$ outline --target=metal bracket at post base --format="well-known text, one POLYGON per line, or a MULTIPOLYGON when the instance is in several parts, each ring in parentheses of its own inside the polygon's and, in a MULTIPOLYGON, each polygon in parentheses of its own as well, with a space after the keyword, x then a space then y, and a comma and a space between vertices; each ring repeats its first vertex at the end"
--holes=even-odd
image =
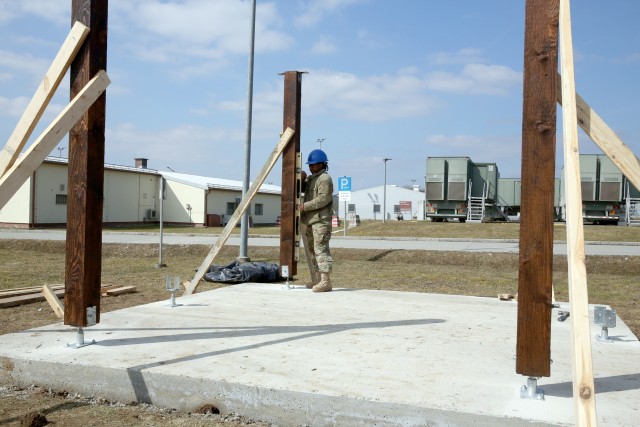
POLYGON ((284 265, 281 268, 281 276, 285 278, 286 279, 286 283, 281 287, 284 289, 292 290, 294 287, 290 285, 289 278, 289 270, 288 266, 284 265))
POLYGON ((533 377, 527 377, 527 385, 521 386, 520 393, 520 398, 525 399, 544 400, 544 392, 542 388, 537 388, 537 378, 533 377))
POLYGON ((166 290, 170 292, 170 299, 169 306, 173 308, 183 305, 181 304, 176 304, 176 293, 180 288, 180 276, 175 276, 173 282, 173 287, 172 284, 172 279, 170 275, 166 275, 166 290))
POLYGON ((85 342, 84 339, 84 334, 83 330, 80 326, 77 331, 76 338, 76 342, 74 343, 67 343, 66 345, 67 347, 71 347, 76 349, 91 345, 96 343, 95 339, 90 341, 92 342, 85 342))
POLYGON ((596 336, 596 340, 599 342, 604 342, 611 343, 615 341, 608 336, 608 328, 611 327, 612 328, 616 326, 616 311, 612 309, 608 309, 604 306, 595 306, 594 311, 594 323, 601 326, 601 334, 596 336))
POLYGON ((596 336, 596 341, 601 342, 613 343, 614 341, 613 339, 609 338, 608 333, 608 328, 605 326, 603 326, 600 333, 601 334, 596 336))

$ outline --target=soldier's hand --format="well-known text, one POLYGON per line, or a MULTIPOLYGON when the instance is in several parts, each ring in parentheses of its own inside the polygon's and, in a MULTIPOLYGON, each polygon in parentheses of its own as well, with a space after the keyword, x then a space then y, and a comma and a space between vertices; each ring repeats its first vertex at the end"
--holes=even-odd
POLYGON ((304 205, 305 204, 301 203, 299 205, 299 211, 302 212, 304 211, 304 205))

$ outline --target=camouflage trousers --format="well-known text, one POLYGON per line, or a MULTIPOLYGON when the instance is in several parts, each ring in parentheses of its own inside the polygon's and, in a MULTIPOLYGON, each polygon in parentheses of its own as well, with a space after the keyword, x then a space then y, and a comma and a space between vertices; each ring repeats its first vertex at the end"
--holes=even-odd
POLYGON ((307 226, 303 226, 302 229, 306 254, 309 259, 308 262, 311 275, 316 271, 323 273, 332 273, 332 258, 329 245, 332 230, 330 222, 319 222, 307 226))

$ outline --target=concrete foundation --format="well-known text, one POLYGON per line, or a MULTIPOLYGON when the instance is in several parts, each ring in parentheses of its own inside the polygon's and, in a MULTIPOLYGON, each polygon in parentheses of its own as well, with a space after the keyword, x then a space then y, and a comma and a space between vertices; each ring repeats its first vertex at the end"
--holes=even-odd
MULTIPOLYGON (((0 382, 28 386, 32 384, 125 402, 138 401, 189 411, 206 404, 279 425, 474 426, 573 425, 570 320, 556 321, 557 310, 568 311, 568 304, 561 304, 552 317, 552 377, 537 380, 545 399, 522 399, 519 392, 528 379, 515 373, 517 302, 486 298, 365 290, 340 289, 318 295, 301 286, 290 289, 280 284, 243 284, 177 298, 178 308, 165 301, 102 314, 100 324, 84 329, 84 341, 96 343, 76 349, 77 330, 60 324, 2 336, 0 382)), ((640 343, 620 318, 608 334, 612 342, 599 342, 600 327, 592 324, 592 340, 597 412, 600 426, 635 426, 640 415, 640 343)))

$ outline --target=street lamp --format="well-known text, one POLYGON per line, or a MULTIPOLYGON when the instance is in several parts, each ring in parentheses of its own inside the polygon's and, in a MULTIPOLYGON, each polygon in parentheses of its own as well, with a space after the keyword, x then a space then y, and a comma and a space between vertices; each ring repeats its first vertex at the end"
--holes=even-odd
POLYGON ((57 147, 57 149, 59 152, 59 159, 61 156, 62 151, 67 147, 57 147))
POLYGON ((385 223, 387 214, 386 207, 386 191, 387 183, 386 185, 387 179, 387 161, 392 160, 391 158, 383 158, 384 166, 384 179, 383 200, 383 223, 385 223))
POLYGON ((322 142, 324 142, 326 138, 318 138, 317 141, 319 144, 319 148, 322 149, 322 142))

